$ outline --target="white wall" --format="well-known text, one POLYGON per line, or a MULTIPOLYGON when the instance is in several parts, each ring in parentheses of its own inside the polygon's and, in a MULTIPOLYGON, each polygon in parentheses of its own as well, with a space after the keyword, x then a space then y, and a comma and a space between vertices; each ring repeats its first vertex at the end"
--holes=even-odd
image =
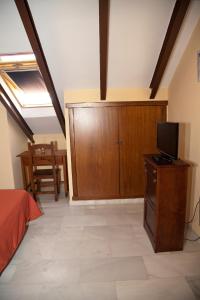
POLYGON ((31 52, 32 50, 28 39, 16 7, 15 2, 12 0, 1 0, 0 3, 0 37, 1 35, 0 52, 1 54, 5 53, 26 52, 31 52))
POLYGON ((22 174, 21 169, 21 164, 20 159, 16 156, 27 149, 27 138, 22 131, 18 126, 14 120, 8 115, 8 125, 9 143, 12 166, 12 169, 14 181, 14 187, 17 188, 23 188, 22 174))
MULTIPOLYGON (((197 53, 200 49, 200 19, 195 29, 187 47, 176 70, 175 74, 171 83, 169 91, 168 120, 181 123, 180 142, 179 148, 180 152, 180 158, 188 161, 190 165, 189 171, 188 200, 187 220, 191 219, 196 205, 199 200, 200 194, 200 137, 199 139, 200 131, 200 119, 199 115, 200 109, 200 82, 197 78, 197 53)), ((199 223, 200 217, 198 208, 194 219, 192 225, 197 234, 200 235, 200 225, 199 223)))
POLYGON ((1 103, 0 104, 0 129, 1 133, 0 146, 0 189, 7 189, 14 188, 14 179, 12 169, 12 164, 10 148, 9 137, 8 122, 7 117, 7 113, 5 109, 1 103))
POLYGON ((7 112, 0 102, 0 129, 1 133, 0 156, 0 189, 4 189, 23 188, 22 176, 21 169, 20 159, 15 156, 27 149, 27 139, 26 137, 13 119, 9 116, 7 112))

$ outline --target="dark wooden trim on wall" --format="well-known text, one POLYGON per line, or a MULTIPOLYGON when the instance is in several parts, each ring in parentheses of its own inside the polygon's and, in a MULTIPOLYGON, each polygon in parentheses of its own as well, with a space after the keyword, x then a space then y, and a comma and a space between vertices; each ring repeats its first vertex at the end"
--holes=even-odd
POLYGON ((100 96, 101 100, 106 100, 107 88, 107 77, 108 57, 108 45, 109 25, 109 16, 110 4, 110 0, 99 0, 99 32, 100 52, 100 96))
POLYGON ((74 113, 73 109, 70 109, 69 112, 69 122, 70 138, 71 156, 72 171, 73 189, 73 194, 76 198, 78 195, 77 176, 76 167, 76 160, 75 143, 75 138, 74 121, 74 113))
POLYGON ((173 12, 170 21, 164 41, 161 50, 155 70, 151 81, 150 87, 152 90, 150 95, 150 99, 154 99, 156 95, 162 78, 168 62, 176 40, 189 5, 191 0, 177 0, 175 4, 173 12))
POLYGON ((62 130, 64 135, 66 136, 65 129, 65 120, 64 115, 61 108, 53 82, 47 63, 42 47, 36 28, 34 22, 27 0, 14 0, 21 18, 28 37, 34 53, 36 55, 36 59, 40 70, 44 80, 46 87, 49 93, 58 119, 62 130))
POLYGON ((116 102, 112 101, 104 102, 92 102, 74 103, 66 103, 66 108, 80 108, 84 107, 88 108, 93 107, 109 107, 116 106, 114 107, 121 106, 160 106, 166 106, 168 105, 168 101, 153 101, 149 102, 148 100, 146 101, 122 101, 116 102))
POLYGON ((17 109, 14 104, 9 97, 1 85, 0 86, 0 101, 4 106, 13 119, 14 119, 19 126, 27 137, 32 143, 34 143, 33 134, 34 134, 20 113, 17 109))

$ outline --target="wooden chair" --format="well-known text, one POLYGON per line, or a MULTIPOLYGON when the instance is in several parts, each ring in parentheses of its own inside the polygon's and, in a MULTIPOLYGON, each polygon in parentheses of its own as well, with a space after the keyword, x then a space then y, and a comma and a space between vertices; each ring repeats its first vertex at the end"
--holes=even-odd
POLYGON ((55 152, 54 146, 52 142, 49 144, 32 144, 28 143, 29 157, 30 175, 31 187, 33 196, 36 200, 36 194, 55 194, 55 201, 59 200, 58 199, 58 194, 60 190, 60 182, 59 169, 56 163, 55 152), (53 190, 49 190, 41 191, 41 187, 47 187, 49 186, 53 187, 53 190), (45 169, 40 169, 41 166, 45 167, 45 169))

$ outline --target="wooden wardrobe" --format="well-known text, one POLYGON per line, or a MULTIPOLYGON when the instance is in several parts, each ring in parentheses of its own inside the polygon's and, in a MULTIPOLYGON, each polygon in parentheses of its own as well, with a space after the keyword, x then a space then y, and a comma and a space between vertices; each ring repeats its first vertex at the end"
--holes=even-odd
POLYGON ((167 101, 136 101, 132 102, 113 102, 66 104, 69 109, 70 129, 73 187, 73 199, 77 200, 90 199, 102 199, 139 197, 144 195, 144 176, 143 155, 149 153, 156 153, 156 127, 158 122, 166 120, 166 111, 167 101))

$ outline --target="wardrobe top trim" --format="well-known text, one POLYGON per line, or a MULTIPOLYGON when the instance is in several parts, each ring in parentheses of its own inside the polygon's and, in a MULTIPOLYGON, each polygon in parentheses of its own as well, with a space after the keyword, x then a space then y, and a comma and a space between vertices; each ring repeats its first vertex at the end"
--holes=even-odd
POLYGON ((168 101, 152 101, 146 100, 148 101, 121 101, 113 102, 115 101, 101 102, 88 102, 70 103, 66 103, 65 106, 67 108, 83 108, 104 107, 109 107, 116 106, 114 107, 121 106, 166 106, 168 105, 168 101))

